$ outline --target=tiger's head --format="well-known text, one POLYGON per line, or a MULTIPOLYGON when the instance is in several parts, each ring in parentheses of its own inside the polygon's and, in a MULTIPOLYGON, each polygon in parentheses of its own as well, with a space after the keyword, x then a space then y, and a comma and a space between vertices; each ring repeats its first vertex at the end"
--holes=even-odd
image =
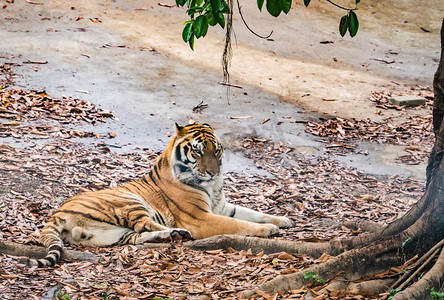
POLYGON ((173 147, 172 158, 173 172, 176 178, 187 184, 203 186, 212 182, 220 177, 221 171, 223 147, 209 124, 194 124, 181 127, 176 122, 176 140, 173 147))

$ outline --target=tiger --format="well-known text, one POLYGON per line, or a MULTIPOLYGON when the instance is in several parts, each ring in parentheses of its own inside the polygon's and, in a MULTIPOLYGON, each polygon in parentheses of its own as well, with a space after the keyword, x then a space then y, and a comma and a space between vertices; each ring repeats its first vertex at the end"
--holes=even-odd
POLYGON ((134 245, 149 242, 156 242, 172 239, 201 239, 223 234, 232 234, 250 236, 267 237, 277 233, 280 228, 292 227, 292 223, 287 217, 270 215, 226 202, 223 186, 222 163, 223 146, 209 124, 193 124, 182 126, 175 123, 176 134, 168 144, 166 148, 156 160, 150 171, 139 179, 108 189, 84 192, 69 199, 53 214, 41 231, 40 241, 46 248, 46 256, 40 259, 26 258, 25 263, 31 267, 52 267, 59 261, 65 243, 76 245, 104 247, 129 244, 134 245))

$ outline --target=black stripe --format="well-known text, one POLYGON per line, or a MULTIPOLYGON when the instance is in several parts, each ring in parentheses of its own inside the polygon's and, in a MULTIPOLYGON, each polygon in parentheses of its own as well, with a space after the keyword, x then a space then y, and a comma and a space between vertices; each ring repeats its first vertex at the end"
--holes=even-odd
POLYGON ((41 260, 37 260, 38 266, 40 268, 44 267, 45 265, 41 260))
POLYGON ((178 160, 183 162, 185 164, 189 164, 191 162, 188 158, 188 153, 190 152, 191 148, 192 147, 187 144, 183 146, 184 153, 184 157, 182 158, 181 156, 178 160))
POLYGON ((79 215, 92 220, 104 223, 106 223, 110 224, 115 225, 115 223, 112 223, 106 220, 98 218, 95 217, 90 214, 86 213, 78 212, 79 211, 65 210, 60 210, 60 212, 73 214, 75 215, 79 215))
POLYGON ((50 263, 50 266, 53 266, 55 264, 55 260, 52 256, 48 256, 44 258, 50 263))
POLYGON ((161 182, 161 177, 159 176, 158 169, 157 165, 154 165, 154 168, 153 168, 156 175, 161 182))
POLYGON ((196 132, 192 134, 192 138, 196 139, 198 137, 203 133, 200 132, 196 132))
POLYGON ((134 224, 133 223, 133 227, 137 222, 139 220, 143 218, 143 217, 147 217, 147 215, 145 214, 140 214, 135 217, 132 217, 131 220, 134 224))
POLYGON ((146 208, 139 204, 134 204, 134 207, 128 209, 128 215, 133 212, 139 211, 143 211, 146 212, 146 208))
POLYGON ((178 164, 179 170, 181 173, 184 173, 188 171, 191 171, 191 168, 183 165, 182 164, 178 164))
MULTIPOLYGON (((83 202, 79 202, 76 204, 79 204, 91 210, 94 210, 102 214, 106 217, 111 220, 114 220, 115 223, 120 225, 119 220, 116 215, 112 215, 106 212, 106 209, 100 205, 97 205, 100 207, 93 207, 83 202)), ((96 204, 98 204, 97 202, 96 204)), ((109 205, 108 207, 110 207, 109 205)))
MULTIPOLYGON (((165 195, 168 199, 170 201, 165 201, 165 197, 164 200, 166 203, 170 203, 172 204, 184 214, 188 215, 189 217, 194 218, 198 220, 203 220, 196 217, 196 216, 183 209, 178 203, 172 200, 172 199, 165 195)), ((164 195, 163 191, 162 194, 164 195)))
POLYGON ((178 145, 175 150, 175 152, 176 160, 181 161, 181 153, 180 148, 178 145))
POLYGON ((148 174, 152 182, 156 185, 156 183, 153 176, 152 170, 150 170, 150 172, 148 174))
POLYGON ((49 251, 57 251, 61 252, 62 251, 62 247, 61 247, 58 245, 53 245, 49 247, 48 250, 49 251))
POLYGON ((60 254, 62 254, 58 251, 51 251, 53 252, 49 251, 48 253, 49 254, 47 255, 52 254, 56 256, 56 257, 57 262, 60 258, 60 254))
POLYGON ((156 212, 154 216, 155 222, 157 222, 157 223, 162 225, 164 224, 161 224, 161 223, 158 213, 156 212))
POLYGON ((160 224, 162 225, 166 225, 166 224, 162 216, 159 212, 156 212, 156 214, 160 219, 161 220, 160 224))
POLYGON ((127 232, 121 236, 117 242, 111 245, 112 246, 120 244, 126 244, 127 242, 128 241, 124 241, 129 237, 130 239, 132 235, 136 233, 133 231, 129 231, 127 232))
MULTIPOLYGON (((99 200, 105 202, 106 202, 113 204, 115 202, 115 198, 118 198, 120 200, 130 200, 134 201, 134 198, 121 195, 119 195, 119 196, 115 194, 115 190, 111 191, 112 190, 108 190, 108 193, 104 193, 100 194, 103 196, 95 196, 94 198, 90 198, 90 200, 99 200)), ((122 185, 123 186, 119 186, 119 188, 124 188, 130 192, 132 192, 132 190, 126 186, 122 185)), ((112 205, 107 205, 106 208, 112 208, 112 205)), ((122 191, 116 190, 120 192, 122 191)), ((103 208, 102 208, 100 209, 105 209, 103 208)))
POLYGON ((200 206, 196 204, 193 203, 192 205, 198 209, 204 212, 208 212, 208 210, 204 209, 200 206))
POLYGON ((147 181, 146 176, 143 176, 142 178, 142 182, 148 185, 149 185, 151 184, 147 181))
MULTIPOLYGON (((137 189, 138 192, 143 192, 143 191, 140 187, 140 186, 142 187, 146 187, 143 184, 136 181, 132 181, 134 182, 130 182, 129 184, 132 188, 137 189)), ((134 198, 129 198, 126 200, 135 201, 134 198)), ((130 192, 134 194, 135 191, 130 190, 130 192)), ((135 195, 140 197, 140 193, 136 194, 135 195)))
POLYGON ((234 205, 233 210, 229 217, 233 218, 236 213, 236 205, 235 207, 234 205))

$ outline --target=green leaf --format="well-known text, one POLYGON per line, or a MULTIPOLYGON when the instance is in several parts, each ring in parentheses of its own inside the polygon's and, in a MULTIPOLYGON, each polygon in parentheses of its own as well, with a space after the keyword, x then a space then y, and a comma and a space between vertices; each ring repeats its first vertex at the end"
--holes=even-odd
POLYGON ((221 27, 224 28, 225 26, 225 18, 222 12, 218 11, 220 12, 218 12, 214 15, 221 27))
POLYGON ((229 8, 227 2, 223 1, 220 3, 222 3, 222 7, 221 12, 226 14, 229 13, 229 8))
POLYGON ((187 3, 187 7, 190 8, 195 6, 195 1, 197 0, 187 0, 186 3, 187 3))
POLYGON ((191 23, 187 23, 189 24, 186 24, 183 30, 182 35, 184 41, 187 42, 189 41, 193 33, 193 24, 191 23))
POLYGON ((213 13, 213 12, 210 11, 205 14, 206 18, 207 16, 208 23, 210 26, 214 26, 219 23, 218 22, 213 13))
POLYGON ((314 272, 312 271, 308 271, 304 274, 304 278, 307 279, 312 279, 312 280, 317 278, 318 275, 314 272))
POLYGON ((359 24, 357 16, 354 11, 350 11, 349 18, 350 18, 349 29, 350 36, 353 37, 357 34, 359 26, 359 24))
POLYGON ((360 4, 360 0, 355 0, 357 5, 359 2, 360 4))
POLYGON ((266 6, 267 10, 272 16, 277 17, 279 16, 282 10, 281 9, 279 5, 279 0, 267 0, 266 6))
POLYGON ((264 3, 264 0, 257 0, 257 4, 260 11, 261 11, 264 3))
POLYGON ((223 7, 221 3, 221 0, 210 0, 211 5, 212 9, 213 12, 216 13, 220 11, 220 10, 224 8, 223 7))
POLYGON ((201 36, 205 36, 208 30, 208 23, 207 19, 204 15, 200 15, 200 16, 196 18, 193 24, 193 31, 196 38, 200 38, 201 36))
POLYGON ((194 51, 194 34, 192 34, 189 40, 189 44, 191 49, 194 51))
POLYGON ((279 0, 279 5, 282 10, 285 14, 289 14, 287 13, 289 12, 291 8, 292 0, 279 0))
POLYGON ((185 5, 186 1, 187 0, 176 0, 176 4, 177 6, 181 6, 185 5))
POLYGON ((401 247, 404 248, 406 244, 411 238, 410 237, 405 240, 403 242, 401 247))
POLYGON ((191 8, 190 8, 186 11, 189 16, 191 17, 195 16, 193 15, 199 12, 202 12, 204 9, 204 7, 199 6, 195 6, 191 8))
POLYGON ((349 26, 349 19, 348 15, 344 15, 341 19, 340 21, 339 28, 340 35, 343 37, 347 31, 349 26))
POLYGON ((308 6, 309 5, 311 0, 304 0, 304 4, 307 8, 308 6))

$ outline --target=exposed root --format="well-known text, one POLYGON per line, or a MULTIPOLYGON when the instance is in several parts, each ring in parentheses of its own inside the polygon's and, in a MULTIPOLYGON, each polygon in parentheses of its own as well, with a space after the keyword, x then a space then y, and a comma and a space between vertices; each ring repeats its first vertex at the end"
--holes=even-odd
POLYGON ((379 291, 388 290, 388 287, 393 283, 394 279, 388 278, 390 279, 378 279, 370 280, 359 282, 350 282, 347 280, 335 280, 331 281, 328 285, 316 292, 319 294, 330 294, 330 296, 342 298, 348 295, 354 295, 358 294, 365 297, 369 297, 374 298, 379 296, 379 291))
POLYGON ((425 254, 412 266, 412 270, 417 270, 411 275, 408 273, 406 273, 393 284, 390 288, 390 289, 394 289, 398 288, 402 290, 413 277, 426 265, 427 265, 430 260, 437 255, 439 251, 442 247, 444 244, 444 240, 442 240, 432 248, 425 254), (398 285, 406 279, 408 280, 402 284, 402 285, 398 287, 398 285))
POLYGON ((61 289, 60 285, 57 285, 51 288, 43 294, 41 300, 51 300, 55 299, 56 293, 61 289))
POLYGON ((441 252, 436 262, 432 268, 418 281, 407 288, 403 291, 395 295, 394 300, 413 299, 426 299, 430 298, 431 289, 434 288, 437 292, 444 283, 444 240, 443 240, 430 250, 434 252, 432 253, 423 264, 421 264, 417 271, 411 275, 407 281, 402 285, 400 287, 401 289, 412 279, 417 276, 420 270, 426 265, 434 258, 436 253, 441 252))
POLYGON ((344 226, 348 228, 350 228, 354 230, 361 230, 364 232, 381 232, 385 226, 382 225, 376 222, 375 222, 368 220, 353 220, 351 221, 347 221, 340 224, 332 227, 332 229, 340 228, 340 226, 344 226))
MULTIPOLYGON (((46 256, 47 250, 45 247, 33 246, 26 245, 5 241, 0 241, 0 253, 15 256, 24 256, 37 259, 42 258, 46 256)), ((72 260, 87 261, 96 263, 100 261, 100 256, 91 253, 64 249, 62 253, 61 260, 72 260)))
POLYGON ((302 253, 318 257, 324 253, 328 253, 333 250, 329 243, 310 243, 296 242, 273 239, 232 235, 220 235, 204 239, 187 242, 184 243, 185 246, 195 250, 207 250, 224 249, 230 247, 239 250, 246 250, 250 249, 254 253, 258 253, 262 251, 265 253, 285 252, 290 253, 302 253))
POLYGON ((298 289, 308 284, 311 280, 303 277, 308 272, 315 272, 319 277, 327 280, 332 278, 341 271, 344 271, 346 276, 354 276, 352 273, 370 269, 374 271, 378 269, 384 270, 387 266, 387 262, 380 266, 375 266, 375 258, 397 249, 401 246, 399 241, 404 237, 398 236, 388 238, 374 243, 368 246, 358 249, 354 249, 343 253, 321 264, 312 266, 303 271, 288 275, 279 276, 268 282, 259 285, 256 289, 244 292, 244 296, 248 297, 254 294, 256 290, 260 290, 270 292, 274 292, 287 290, 298 289))

